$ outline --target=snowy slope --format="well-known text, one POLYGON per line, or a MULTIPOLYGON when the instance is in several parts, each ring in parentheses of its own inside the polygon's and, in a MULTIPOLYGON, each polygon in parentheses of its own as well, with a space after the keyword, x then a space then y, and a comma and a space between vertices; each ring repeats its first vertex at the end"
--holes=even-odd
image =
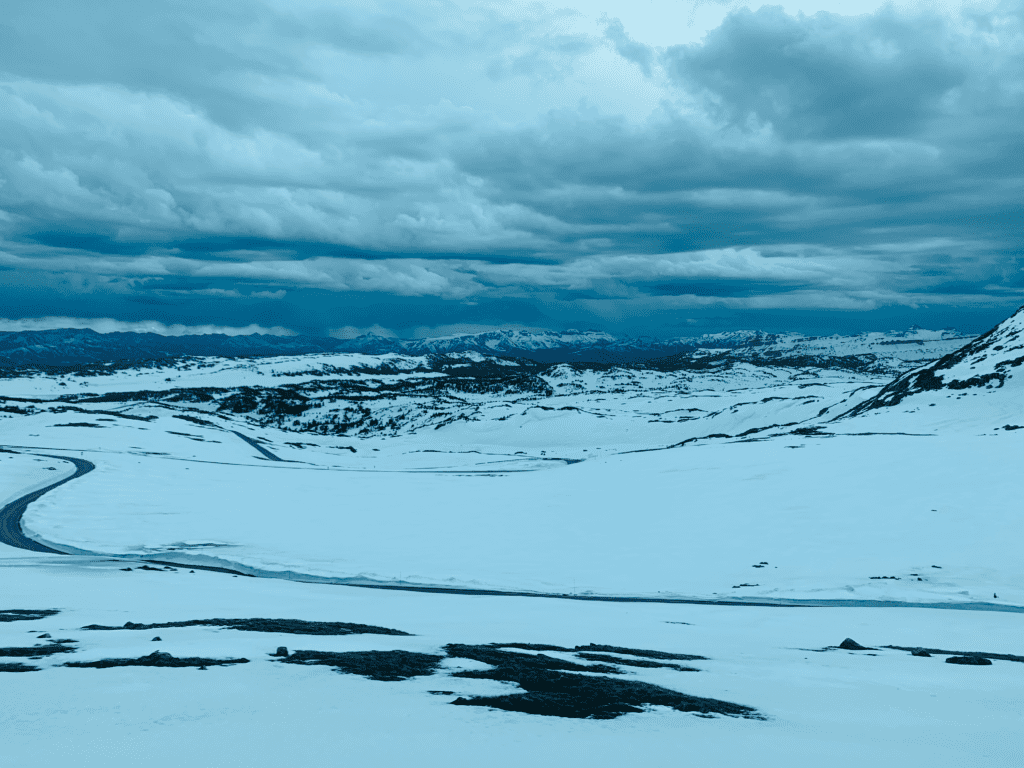
POLYGON ((1012 316, 982 336, 933 364, 911 371, 885 387, 876 395, 853 409, 851 415, 874 409, 896 406, 920 393, 937 392, 949 393, 975 389, 1006 390, 991 396, 1003 399, 1013 398, 1020 404, 1024 398, 1024 372, 1019 368, 1024 362, 1024 307, 1012 316))
POLYGON ((609 768, 635 764, 665 768, 687 761, 716 766, 883 768, 923 765, 999 768, 1017 765, 1023 664, 995 660, 992 667, 960 667, 890 649, 863 652, 821 651, 849 636, 876 648, 885 644, 1021 653, 1019 614, 901 609, 799 609, 583 602, 393 592, 242 578, 208 572, 122 570, 126 563, 55 557, 2 564, 4 583, 19 607, 60 609, 54 617, 0 624, 0 647, 42 644, 39 634, 76 640, 77 652, 30 662, 42 671, 2 676, 6 706, 0 708, 5 760, 9 765, 59 768, 74 765, 116 768, 199 766, 250 768, 327 765, 520 768, 576 765, 609 768), (695 672, 624 667, 619 678, 754 706, 767 720, 697 716, 657 706, 613 720, 578 720, 450 705, 460 696, 515 693, 515 685, 453 676, 461 667, 448 662, 437 674, 388 683, 318 667, 281 664, 269 655, 278 647, 341 652, 403 650, 437 655, 446 643, 601 644, 702 655, 695 672), (356 622, 405 630, 411 637, 360 635, 325 637, 184 627, 147 631, 84 631, 83 626, 214 618, 277 617, 356 622), (249 663, 207 670, 143 668, 69 669, 61 663, 147 655, 156 650, 184 657, 249 658, 249 663))

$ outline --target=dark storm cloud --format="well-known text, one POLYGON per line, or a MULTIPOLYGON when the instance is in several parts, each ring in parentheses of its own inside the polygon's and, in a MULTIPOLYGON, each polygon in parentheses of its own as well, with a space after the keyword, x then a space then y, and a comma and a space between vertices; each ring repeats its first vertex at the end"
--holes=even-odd
POLYGON ((771 124, 775 131, 787 138, 903 137, 917 135, 932 120, 953 111, 942 100, 969 78, 971 51, 968 41, 949 31, 946 20, 935 15, 901 19, 890 7, 875 14, 850 18, 827 14, 798 18, 787 15, 781 8, 765 7, 754 13, 744 9, 731 15, 699 45, 670 48, 665 55, 666 69, 676 82, 704 93, 711 110, 735 126, 746 126, 749 120, 771 124))
POLYGON ((274 325, 320 331, 339 326, 405 328, 498 324, 587 323, 634 330, 674 327, 685 313, 771 311, 887 312, 892 307, 972 308, 997 314, 1022 299, 1020 192, 1024 183, 1022 14, 1019 2, 973 16, 883 10, 865 16, 790 16, 777 8, 735 11, 700 43, 655 49, 635 39, 617 18, 596 20, 535 5, 513 13, 495 4, 409 3, 187 3, 168 0, 156 3, 7 3, 0 32, 0 301, 13 313, 274 325))

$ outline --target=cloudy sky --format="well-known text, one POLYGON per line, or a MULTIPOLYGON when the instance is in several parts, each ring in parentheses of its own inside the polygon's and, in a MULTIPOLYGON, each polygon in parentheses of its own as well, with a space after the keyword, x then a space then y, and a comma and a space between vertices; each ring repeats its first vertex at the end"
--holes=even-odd
POLYGON ((0 26, 0 319, 0 330, 68 324, 104 328, 244 328, 346 336, 372 329, 408 336, 507 326, 560 329, 578 327, 666 337, 743 327, 823 333, 924 326, 983 331, 1024 303, 1024 2, 950 3, 794 2, 784 6, 689 0, 570 0, 563 2, 237 0, 103 0, 6 0, 0 26))

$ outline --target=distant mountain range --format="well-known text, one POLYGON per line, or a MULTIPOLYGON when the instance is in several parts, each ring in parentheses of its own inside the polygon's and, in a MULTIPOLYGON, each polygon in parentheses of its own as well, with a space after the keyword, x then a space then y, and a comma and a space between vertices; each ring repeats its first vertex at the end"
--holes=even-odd
POLYGON ((98 333, 92 330, 64 329, 0 333, 0 368, 59 367, 114 362, 136 362, 187 357, 259 357, 352 352, 374 355, 386 354, 421 355, 474 352, 485 355, 524 358, 543 363, 567 362, 624 364, 676 355, 729 350, 761 354, 833 356, 872 355, 882 358, 925 362, 943 357, 973 338, 951 330, 929 331, 916 328, 906 332, 867 333, 850 336, 811 337, 798 334, 773 334, 756 331, 740 331, 664 340, 647 337, 619 338, 600 331, 535 332, 510 330, 406 340, 370 334, 351 339, 336 339, 331 337, 250 335, 244 336, 210 335, 170 336, 148 333, 98 333))

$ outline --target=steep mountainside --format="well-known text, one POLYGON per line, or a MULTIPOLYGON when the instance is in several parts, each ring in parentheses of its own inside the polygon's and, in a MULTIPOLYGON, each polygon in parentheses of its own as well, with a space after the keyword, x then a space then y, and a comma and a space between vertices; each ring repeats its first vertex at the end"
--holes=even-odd
POLYGON ((878 393, 849 412, 850 416, 876 409, 894 406, 915 395, 927 392, 1012 388, 1017 395, 1024 379, 1020 367, 1024 362, 1024 306, 1012 316, 985 334, 932 364, 910 371, 885 387, 878 393))

